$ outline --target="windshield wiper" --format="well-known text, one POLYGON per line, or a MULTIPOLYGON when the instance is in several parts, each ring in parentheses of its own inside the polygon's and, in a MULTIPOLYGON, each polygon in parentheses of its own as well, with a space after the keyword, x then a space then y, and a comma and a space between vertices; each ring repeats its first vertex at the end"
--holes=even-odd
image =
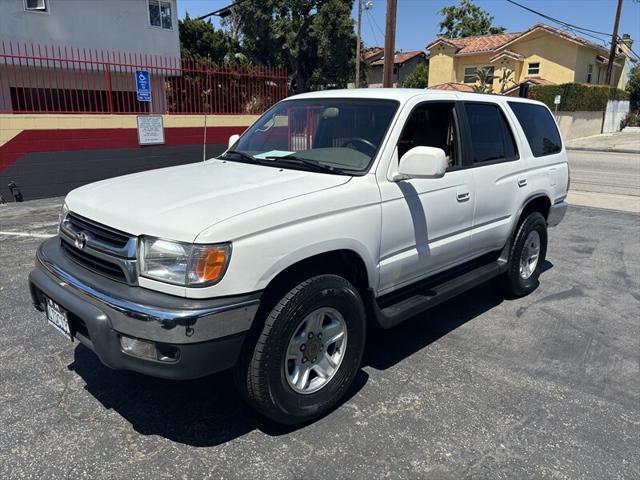
POLYGON ((349 175, 346 171, 337 167, 332 166, 313 160, 293 155, 287 155, 285 156, 269 156, 263 157, 269 160, 274 161, 277 163, 287 163, 292 165, 299 164, 315 169, 317 171, 332 173, 336 174, 349 175))
POLYGON ((239 156, 242 160, 252 163, 259 163, 257 159, 250 155, 240 151, 236 150, 227 150, 222 156, 218 157, 218 158, 226 160, 233 160, 231 161, 235 160, 226 156, 229 154, 231 154, 239 156))

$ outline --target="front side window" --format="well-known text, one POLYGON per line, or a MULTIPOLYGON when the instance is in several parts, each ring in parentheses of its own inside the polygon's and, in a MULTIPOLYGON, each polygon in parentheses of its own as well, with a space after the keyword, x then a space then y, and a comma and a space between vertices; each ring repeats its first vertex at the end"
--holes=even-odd
POLYGON ((536 157, 548 155, 560 152, 562 148, 561 138, 555 121, 549 110, 541 105, 519 102, 507 102, 514 113, 524 132, 533 154, 536 157))
POLYGON ((367 172, 385 136, 398 107, 398 101, 371 99, 300 99, 280 102, 269 110, 245 132, 239 140, 222 158, 229 160, 242 161, 281 168, 323 171, 330 173, 363 174, 367 172))
POLYGON ((473 160, 474 164, 486 162, 505 161, 518 159, 518 154, 513 135, 504 115, 498 106, 494 104, 473 103, 469 102, 464 104, 471 136, 473 160))
POLYGON ((527 74, 530 75, 538 75, 540 72, 540 65, 539 61, 534 63, 529 63, 528 65, 528 69, 527 74))
POLYGON ((398 160, 409 150, 418 146, 425 146, 439 148, 445 152, 448 162, 448 168, 451 169, 461 164, 458 145, 457 124, 453 102, 435 102, 419 105, 413 110, 404 127, 398 143, 398 160))
POLYGON ((26 11, 37 11, 44 12, 48 11, 47 4, 47 0, 24 0, 24 7, 26 11))
POLYGON ((165 29, 172 29, 172 14, 171 3, 157 0, 148 0, 149 13, 150 25, 153 26, 165 29))

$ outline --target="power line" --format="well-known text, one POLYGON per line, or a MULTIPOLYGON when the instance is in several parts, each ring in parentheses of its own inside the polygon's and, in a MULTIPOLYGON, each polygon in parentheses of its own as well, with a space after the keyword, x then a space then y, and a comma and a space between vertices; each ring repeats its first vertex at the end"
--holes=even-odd
POLYGON ((385 34, 382 30, 379 25, 375 19, 375 17, 369 11, 370 17, 370 18, 373 22, 384 39, 385 34))
MULTIPOLYGON (((637 59, 640 60, 640 55, 633 50, 626 42, 625 44, 626 48, 631 52, 632 52, 637 59)), ((618 36, 618 41, 619 43, 623 43, 622 40, 624 40, 623 38, 618 36)))
MULTIPOLYGON (((368 24, 373 38, 377 47, 378 44, 379 46, 378 37, 373 27, 373 23, 371 20, 371 18, 369 18, 368 24)), ((370 17, 371 13, 367 10, 365 10, 365 15, 368 17, 370 17)))
POLYGON ((524 5, 520 4, 513 0, 505 0, 508 2, 526 10, 530 12, 540 16, 548 20, 565 26, 571 28, 584 32, 588 32, 601 35, 604 35, 608 37, 612 37, 611 33, 602 32, 593 30, 583 27, 578 26, 550 16, 535 10, 524 5))

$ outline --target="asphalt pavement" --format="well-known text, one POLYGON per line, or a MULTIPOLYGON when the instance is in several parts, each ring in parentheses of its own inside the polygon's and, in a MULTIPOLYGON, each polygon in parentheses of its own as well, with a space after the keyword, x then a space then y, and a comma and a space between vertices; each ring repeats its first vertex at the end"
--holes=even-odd
POLYGON ((351 392, 339 408, 318 421, 296 429, 281 427, 261 418, 242 403, 227 372, 187 383, 167 381, 106 369, 87 348, 69 342, 47 325, 45 317, 31 308, 26 279, 41 237, 55 232, 55 222, 61 199, 0 207, 0 266, 0 478, 152 478, 305 479, 350 478, 516 479, 531 478, 584 479, 640 478, 640 215, 630 213, 571 206, 563 223, 551 231, 548 258, 539 288, 528 297, 506 301, 491 284, 485 284, 391 330, 371 333, 364 363, 351 392))
POLYGON ((571 191, 568 198, 569 204, 608 208, 640 213, 640 153, 626 153, 595 151, 582 151, 570 150, 568 154, 571 176, 571 191))

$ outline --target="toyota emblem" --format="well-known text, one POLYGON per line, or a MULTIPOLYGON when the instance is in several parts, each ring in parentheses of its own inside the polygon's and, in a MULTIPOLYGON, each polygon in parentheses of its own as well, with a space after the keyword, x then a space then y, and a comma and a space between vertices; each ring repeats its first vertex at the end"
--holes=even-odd
POLYGON ((78 249, 82 250, 85 248, 87 241, 87 236, 84 232, 80 232, 76 234, 75 239, 75 245, 78 249))

